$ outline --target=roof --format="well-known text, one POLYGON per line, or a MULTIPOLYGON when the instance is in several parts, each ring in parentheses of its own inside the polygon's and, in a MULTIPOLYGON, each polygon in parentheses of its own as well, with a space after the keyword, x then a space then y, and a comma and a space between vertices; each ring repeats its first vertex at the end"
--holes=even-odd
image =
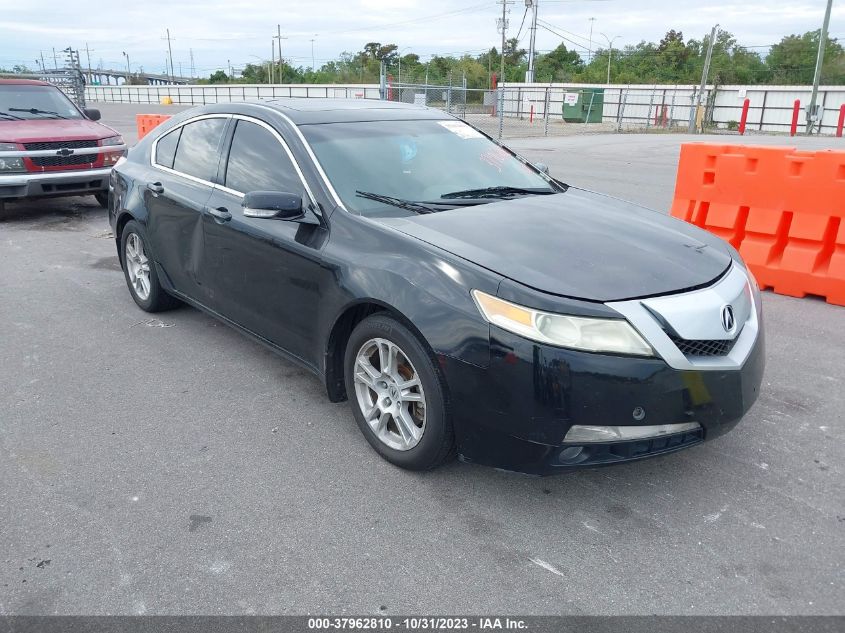
POLYGON ((440 119, 446 118, 443 111, 413 104, 370 99, 303 98, 276 99, 254 102, 280 111, 296 124, 308 124, 361 121, 390 120, 440 119))
POLYGON ((32 85, 49 86, 54 84, 44 81, 28 79, 4 78, 0 77, 0 85, 6 84, 17 85, 32 85))

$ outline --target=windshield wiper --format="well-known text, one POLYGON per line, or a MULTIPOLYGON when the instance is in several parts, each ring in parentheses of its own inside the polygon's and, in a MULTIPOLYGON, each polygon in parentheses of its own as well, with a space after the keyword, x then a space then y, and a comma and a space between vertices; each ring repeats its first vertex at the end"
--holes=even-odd
POLYGON ((0 111, 0 115, 16 120, 24 120, 23 117, 20 117, 16 115, 10 114, 6 112, 2 111, 0 111))
POLYGON ((36 108, 8 108, 9 111, 22 112, 27 112, 31 114, 38 114, 51 115, 57 118, 62 119, 68 119, 66 117, 58 113, 59 112, 41 110, 36 108))
POLYGON ((558 192, 553 190, 536 188, 531 189, 508 186, 495 186, 485 188, 464 190, 448 193, 441 195, 441 199, 472 198, 505 198, 518 195, 550 195, 558 192))
POLYGON ((356 191, 356 196, 390 205, 409 210, 419 214, 434 213, 436 210, 424 204, 381 194, 363 191, 356 191))

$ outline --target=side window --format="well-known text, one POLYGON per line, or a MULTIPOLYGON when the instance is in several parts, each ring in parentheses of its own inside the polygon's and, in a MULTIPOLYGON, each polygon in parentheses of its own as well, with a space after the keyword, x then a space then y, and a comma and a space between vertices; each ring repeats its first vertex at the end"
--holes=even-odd
POLYGON ((155 163, 165 167, 172 168, 180 135, 183 128, 180 127, 170 132, 159 139, 156 146, 155 163))
POLYGON ((298 193, 303 190, 302 183, 286 152, 276 137, 263 127, 248 121, 238 120, 228 158, 224 186, 244 194, 253 191, 278 191, 298 193))
POLYGON ((219 146, 227 120, 223 118, 212 118, 199 120, 184 126, 178 144, 173 165, 175 170, 210 182, 216 174, 219 156, 219 146))

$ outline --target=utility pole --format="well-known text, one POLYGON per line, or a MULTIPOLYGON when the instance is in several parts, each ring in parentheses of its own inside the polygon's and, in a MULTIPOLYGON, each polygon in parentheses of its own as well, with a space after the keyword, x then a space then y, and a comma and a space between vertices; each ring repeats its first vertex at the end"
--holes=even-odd
POLYGON ((824 18, 820 34, 817 57, 810 103, 806 112, 806 133, 811 135, 816 122, 819 118, 817 108, 817 103, 818 91, 824 59, 825 48, 829 25, 832 7, 832 0, 827 0, 827 4, 824 18))
POLYGON ((195 74, 195 68, 194 57, 193 52, 191 47, 189 50, 190 56, 191 78, 192 79, 194 79, 196 75, 195 74))
POLYGON ((278 50, 279 72, 278 83, 282 83, 283 75, 283 69, 282 48, 282 40, 288 38, 281 36, 280 24, 277 24, 277 34, 274 38, 278 40, 278 50))
POLYGON ((127 65, 127 74, 125 83, 128 85, 131 83, 131 73, 130 58, 128 54, 124 51, 121 53, 126 57, 127 65))
POLYGON ((92 83, 92 73, 90 56, 91 48, 90 50, 88 44, 86 41, 85 48, 87 57, 88 67, 88 80, 89 84, 92 83))
POLYGON ((161 38, 167 40, 168 46, 168 55, 170 67, 170 74, 169 72, 171 83, 175 82, 174 81, 174 70, 172 53, 171 40, 176 38, 171 38, 168 27, 166 30, 166 38, 161 38))
POLYGON ((233 72, 230 59, 227 59, 228 73, 230 79, 233 79, 233 72))
POLYGON ((592 39, 594 22, 596 21, 596 18, 592 17, 590 19, 589 17, 590 25, 589 39, 588 58, 587 63, 589 64, 592 60, 592 39))
POLYGON ((275 39, 271 38, 271 65, 268 72, 268 75, 271 85, 273 82, 275 63, 275 39))
POLYGON ((317 34, 315 34, 315 38, 310 39, 311 44, 312 64, 312 74, 315 70, 315 61, 314 44, 317 34))
POLYGON ((532 20, 530 30, 530 40, 528 64, 528 69, 525 78, 525 83, 532 83, 535 81, 536 39, 536 34, 538 14, 538 6, 539 0, 525 0, 525 6, 532 8, 532 20))
MULTIPOLYGON (((689 123, 688 133, 694 133, 699 116, 701 105, 702 96, 705 89, 709 73, 713 50, 715 43, 715 39, 719 29, 718 23, 712 28, 704 65, 700 87, 697 94, 694 114, 689 123)), ((702 128, 703 126, 703 117, 702 119, 702 128)))
POLYGON ((45 64, 43 51, 40 51, 41 65, 42 72, 46 72, 46 66, 45 64))
POLYGON ((58 70, 57 59, 55 48, 53 46, 52 50, 54 62, 54 69, 57 70, 58 70))
POLYGON ((506 34, 508 26, 507 11, 507 5, 511 3, 512 0, 499 0, 499 2, 502 6, 502 17, 498 20, 498 26, 502 33, 500 56, 500 73, 499 84, 504 80, 505 63, 504 59, 506 43, 506 34))

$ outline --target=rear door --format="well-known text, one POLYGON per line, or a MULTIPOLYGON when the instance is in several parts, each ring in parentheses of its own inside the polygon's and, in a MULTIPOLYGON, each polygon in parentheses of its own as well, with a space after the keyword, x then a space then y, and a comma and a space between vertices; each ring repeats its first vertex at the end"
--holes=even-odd
POLYGON ((320 252, 328 232, 322 225, 247 217, 243 215, 241 203, 244 194, 253 191, 280 191, 302 195, 304 209, 312 203, 313 198, 280 134, 264 122, 235 115, 232 142, 220 171, 223 184, 213 189, 205 222, 205 252, 204 281, 208 307, 304 360, 314 363, 315 325, 323 275, 320 252))
POLYGON ((200 301, 203 294, 201 286, 201 265, 203 246, 202 217, 210 197, 220 158, 220 150, 230 115, 210 115, 191 121, 156 140, 152 149, 152 162, 151 179, 144 194, 148 211, 147 230, 155 258, 172 286, 181 293, 200 301))

